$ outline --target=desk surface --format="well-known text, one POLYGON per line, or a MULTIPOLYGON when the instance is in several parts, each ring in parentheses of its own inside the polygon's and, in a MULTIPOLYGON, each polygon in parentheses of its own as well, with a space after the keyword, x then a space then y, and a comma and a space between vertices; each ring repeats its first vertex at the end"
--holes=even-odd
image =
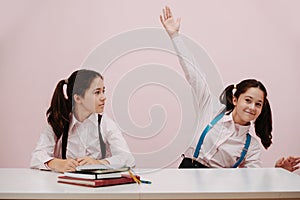
POLYGON ((153 184, 133 184, 113 186, 107 187, 93 188, 57 183, 57 179, 58 173, 28 169, 14 169, 0 168, 0 199, 300 199, 300 176, 279 168, 234 169, 158 169, 156 170, 152 169, 134 170, 144 179, 151 180, 153 184))

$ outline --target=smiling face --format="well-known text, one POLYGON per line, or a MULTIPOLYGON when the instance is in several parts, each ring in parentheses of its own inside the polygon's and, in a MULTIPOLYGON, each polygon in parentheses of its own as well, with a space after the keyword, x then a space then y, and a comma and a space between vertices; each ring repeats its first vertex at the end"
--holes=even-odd
POLYGON ((238 98, 234 97, 233 98, 233 103, 235 107, 233 110, 232 114, 234 122, 239 124, 242 125, 246 125, 250 123, 250 121, 254 121, 260 114, 261 113, 264 101, 264 93, 261 89, 253 87, 250 88, 245 91, 247 92, 242 93, 238 98))
POLYGON ((90 86, 85 92, 83 96, 78 95, 74 95, 74 99, 76 103, 75 108, 75 114, 76 118, 80 121, 82 121, 87 118, 87 117, 93 113, 101 113, 103 112, 106 98, 104 92, 105 94, 105 88, 103 80, 99 77, 95 77, 97 78, 94 78, 90 85, 90 86))

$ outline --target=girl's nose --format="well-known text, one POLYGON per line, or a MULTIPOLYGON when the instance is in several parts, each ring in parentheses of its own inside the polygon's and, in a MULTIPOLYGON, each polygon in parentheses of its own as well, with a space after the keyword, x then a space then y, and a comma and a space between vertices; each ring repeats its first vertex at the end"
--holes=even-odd
POLYGON ((255 108, 255 104, 253 103, 252 102, 249 106, 249 108, 253 110, 255 108))
POLYGON ((100 97, 100 98, 102 101, 106 100, 106 98, 105 94, 102 94, 100 97))

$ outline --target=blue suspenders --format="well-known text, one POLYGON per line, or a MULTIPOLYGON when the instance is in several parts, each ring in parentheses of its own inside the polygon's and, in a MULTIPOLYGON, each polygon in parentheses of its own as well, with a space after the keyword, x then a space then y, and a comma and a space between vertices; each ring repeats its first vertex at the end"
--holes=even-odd
POLYGON ((234 164, 232 168, 237 168, 243 160, 248 150, 249 145, 250 145, 251 140, 251 136, 248 132, 246 136, 246 141, 245 145, 241 154, 241 156, 238 161, 234 164))
MULTIPOLYGON (((203 143, 205 137, 209 130, 224 116, 225 112, 225 110, 224 110, 213 119, 205 128, 202 133, 200 137, 193 156, 194 159, 198 157, 199 156, 199 152, 203 143)), ((241 154, 241 156, 237 161, 232 167, 233 168, 234 168, 238 167, 243 160, 248 150, 249 145, 250 145, 251 140, 251 136, 248 132, 247 134, 246 137, 246 141, 243 150, 241 154)))

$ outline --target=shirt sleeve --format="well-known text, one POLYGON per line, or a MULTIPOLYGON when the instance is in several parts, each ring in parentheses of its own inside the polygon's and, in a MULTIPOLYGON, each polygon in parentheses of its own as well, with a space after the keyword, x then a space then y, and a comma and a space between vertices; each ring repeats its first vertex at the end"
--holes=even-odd
POLYGON ((212 96, 206 80, 205 76, 202 72, 201 66, 197 63, 193 56, 189 51, 184 43, 183 39, 180 35, 176 35, 172 40, 175 50, 179 59, 180 64, 182 68, 187 81, 191 85, 196 101, 197 107, 199 108, 199 112, 202 113, 208 111, 206 110, 212 103, 212 96))
POLYGON ((104 158, 112 165, 118 165, 122 164, 130 167, 134 167, 135 165, 135 160, 123 136, 121 131, 118 127, 116 123, 106 115, 103 116, 103 122, 105 123, 101 123, 102 132, 104 137, 104 142, 109 145, 110 150, 111 154, 111 157, 104 158))
POLYGON ((55 136, 51 126, 49 125, 47 125, 47 126, 41 133, 38 141, 36 147, 32 153, 30 164, 30 168, 41 169, 47 170, 49 169, 47 165, 44 163, 46 163, 52 159, 54 158, 54 151, 56 143, 55 140, 56 136, 55 136))

